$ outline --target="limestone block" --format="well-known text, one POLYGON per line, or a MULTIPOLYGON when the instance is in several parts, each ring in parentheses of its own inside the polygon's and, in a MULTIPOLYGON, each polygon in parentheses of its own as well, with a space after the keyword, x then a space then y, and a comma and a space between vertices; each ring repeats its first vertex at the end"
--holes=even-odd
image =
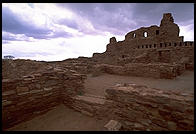
POLYGON ((119 130, 121 127, 121 123, 118 123, 120 122, 113 120, 111 120, 104 126, 107 130, 112 131, 119 131, 119 130))

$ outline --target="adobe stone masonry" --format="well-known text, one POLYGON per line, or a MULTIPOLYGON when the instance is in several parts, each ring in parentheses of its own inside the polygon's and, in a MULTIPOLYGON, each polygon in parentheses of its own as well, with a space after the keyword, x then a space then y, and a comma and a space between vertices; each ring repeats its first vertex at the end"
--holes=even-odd
POLYGON ((194 61, 194 42, 192 41, 188 41, 184 42, 183 36, 179 36, 179 34, 180 30, 178 25, 174 23, 174 20, 171 13, 164 13, 161 21, 160 26, 153 25, 149 27, 142 27, 136 30, 130 32, 125 35, 125 40, 117 42, 115 37, 110 38, 110 42, 107 46, 106 51, 103 53, 95 53, 93 54, 93 58, 94 60, 100 62, 98 63, 103 63, 117 65, 123 65, 129 63, 169 63, 171 64, 180 62, 180 59, 185 57, 189 59, 187 64, 192 64, 194 61))

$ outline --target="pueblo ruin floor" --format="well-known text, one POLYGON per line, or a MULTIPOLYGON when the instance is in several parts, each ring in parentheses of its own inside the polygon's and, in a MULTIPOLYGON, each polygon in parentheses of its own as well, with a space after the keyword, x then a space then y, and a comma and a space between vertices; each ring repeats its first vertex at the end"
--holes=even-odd
MULTIPOLYGON (((34 118, 34 119, 21 123, 13 127, 8 129, 10 131, 18 131, 16 130, 22 131, 20 130, 29 131, 33 130, 36 131, 66 131, 98 131, 105 130, 104 125, 108 122, 107 118, 106 120, 101 119, 99 120, 88 116, 69 108, 62 104, 55 107, 51 110, 45 114, 34 118)), ((95 77, 93 77, 89 74, 85 82, 85 87, 86 93, 96 95, 103 96, 104 94, 104 90, 113 85, 121 83, 135 83, 141 85, 146 85, 149 87, 164 89, 179 89, 188 90, 191 92, 195 91, 194 90, 194 72, 190 71, 186 71, 180 76, 173 80, 167 79, 160 79, 146 78, 140 77, 122 76, 105 74, 95 77)))

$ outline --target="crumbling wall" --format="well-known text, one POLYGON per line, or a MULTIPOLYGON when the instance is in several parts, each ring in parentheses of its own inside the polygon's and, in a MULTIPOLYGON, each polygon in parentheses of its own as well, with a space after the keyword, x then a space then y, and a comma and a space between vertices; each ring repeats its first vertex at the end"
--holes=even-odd
MULTIPOLYGON (((183 36, 179 36, 180 29, 179 29, 178 25, 174 23, 174 20, 171 14, 172 13, 164 13, 161 21, 160 26, 153 25, 149 27, 142 27, 133 31, 130 32, 125 35, 125 40, 117 42, 115 37, 110 38, 110 42, 108 43, 106 47, 106 51, 103 53, 94 53, 92 59, 96 60, 99 64, 101 63, 115 65, 123 65, 129 63, 154 63, 158 62, 165 63, 174 63, 180 61, 180 59, 184 57, 188 57, 190 60, 187 66, 191 66, 194 60, 194 42, 192 41, 188 41, 184 42, 183 40, 183 36)), ((190 67, 191 68, 194 66, 190 67)))
POLYGON ((85 78, 84 76, 73 72, 68 70, 63 70, 55 68, 50 70, 46 70, 43 72, 36 73, 28 76, 23 76, 22 78, 10 79, 3 79, 2 82, 2 119, 3 129, 5 129, 19 123, 32 118, 38 115, 46 112, 55 106, 65 101, 64 97, 68 98, 83 93, 84 91, 83 83, 85 78))
POLYGON ((26 75, 29 75, 38 71, 46 70, 51 67, 45 62, 41 62, 30 60, 17 59, 15 60, 3 59, 2 62, 2 75, 3 79, 8 79, 21 78, 26 75))
POLYGON ((126 64, 123 66, 119 66, 104 64, 98 64, 94 66, 95 71, 92 73, 96 73, 98 72, 111 74, 124 75, 134 76, 143 77, 161 78, 164 79, 172 79, 176 77, 177 76, 177 72, 176 72, 179 67, 180 66, 168 64, 148 64, 136 63, 132 63, 130 64, 126 64))
POLYGON ((113 101, 110 108, 113 112, 110 111, 110 119, 119 121, 122 125, 124 130, 132 130, 130 131, 139 130, 147 131, 180 130, 194 130, 194 96, 193 92, 184 91, 178 90, 162 90, 153 88, 149 88, 145 86, 132 84, 129 84, 125 86, 121 85, 106 90, 106 99, 113 101))

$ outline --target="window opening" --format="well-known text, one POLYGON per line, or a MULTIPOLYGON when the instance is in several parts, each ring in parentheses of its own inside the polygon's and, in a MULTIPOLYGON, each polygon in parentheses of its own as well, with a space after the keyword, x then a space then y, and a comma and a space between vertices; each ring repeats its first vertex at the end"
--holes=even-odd
POLYGON ((159 35, 159 30, 156 30, 156 35, 159 35))
POLYGON ((144 37, 148 37, 148 33, 146 32, 144 32, 144 37))
POLYGON ((134 32, 133 37, 134 38, 136 38, 136 34, 134 32))
POLYGON ((165 47, 167 47, 167 43, 165 43, 165 47))

